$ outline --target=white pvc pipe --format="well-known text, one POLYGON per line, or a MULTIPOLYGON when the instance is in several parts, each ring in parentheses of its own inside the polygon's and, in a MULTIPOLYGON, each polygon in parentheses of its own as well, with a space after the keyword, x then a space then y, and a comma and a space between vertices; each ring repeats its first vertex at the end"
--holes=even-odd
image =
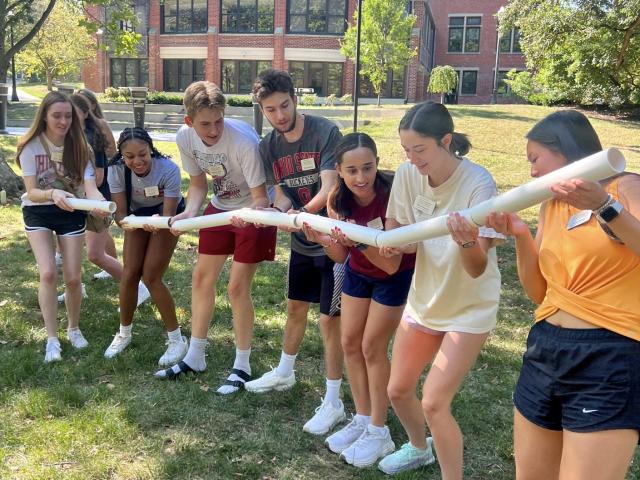
POLYGON ((97 210, 108 213, 114 213, 116 210, 116 206, 115 202, 85 199, 75 198, 68 198, 64 199, 68 204, 76 210, 84 210, 86 211, 97 210))
MULTIPOLYGON (((549 187, 563 180, 579 179, 597 181, 613 176, 624 171, 626 164, 625 160, 621 152, 614 148, 610 148, 569 164, 534 180, 474 206, 458 212, 477 225, 484 225, 488 215, 493 212, 504 212, 513 213, 531 207, 553 197, 549 187)), ((446 224, 446 214, 438 217, 382 233, 377 238, 377 246, 383 246, 396 247, 449 234, 446 224)))
POLYGON ((146 225, 161 229, 166 229, 170 228, 169 223, 169 219, 172 217, 164 216, 139 216, 131 215, 124 218, 121 223, 125 223, 128 227, 135 228, 142 228, 146 225))
POLYGON ((220 213, 195 217, 176 221, 172 224, 171 228, 182 232, 226 225, 230 224, 231 217, 237 215, 237 211, 227 211, 220 213))
POLYGON ((296 215, 295 222, 298 227, 302 228, 303 223, 308 223, 313 229, 323 233, 330 234, 334 228, 338 227, 350 240, 360 243, 364 243, 369 245, 376 246, 377 244, 376 240, 381 231, 376 229, 312 214, 303 212, 296 215))
POLYGON ((249 223, 254 223, 272 226, 283 227, 297 228, 296 221, 296 215, 266 210, 259 210, 248 208, 244 208, 235 211, 235 216, 249 223))

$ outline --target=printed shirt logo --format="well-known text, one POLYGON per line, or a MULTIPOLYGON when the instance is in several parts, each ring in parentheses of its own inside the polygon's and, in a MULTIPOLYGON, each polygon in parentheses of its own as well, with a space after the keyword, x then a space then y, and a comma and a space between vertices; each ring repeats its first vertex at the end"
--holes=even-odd
POLYGON ((46 189, 51 188, 59 178, 65 178, 66 174, 64 167, 61 163, 56 163, 51 161, 48 155, 44 154, 35 155, 36 173, 36 180, 39 188, 46 189))
POLYGON ((228 159, 226 153, 207 153, 196 150, 194 150, 193 154, 199 167, 204 171, 208 173, 212 176, 212 185, 214 194, 220 199, 226 199, 241 198, 241 193, 240 188, 237 184, 227 177, 228 170, 226 166, 228 159))

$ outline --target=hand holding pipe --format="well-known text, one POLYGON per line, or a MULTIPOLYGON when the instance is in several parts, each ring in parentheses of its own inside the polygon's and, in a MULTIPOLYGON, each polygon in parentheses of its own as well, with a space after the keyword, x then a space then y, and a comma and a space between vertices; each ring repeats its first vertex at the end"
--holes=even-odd
POLYGON ((88 211, 97 210, 108 213, 114 213, 116 210, 116 206, 115 202, 104 201, 98 200, 82 199, 73 197, 67 197, 65 200, 68 204, 76 210, 81 210, 88 211))

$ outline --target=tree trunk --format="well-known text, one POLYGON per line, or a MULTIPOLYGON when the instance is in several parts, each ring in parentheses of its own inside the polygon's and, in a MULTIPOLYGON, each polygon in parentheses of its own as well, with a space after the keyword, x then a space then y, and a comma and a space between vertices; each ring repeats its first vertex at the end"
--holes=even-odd
POLYGON ((3 156, 0 156, 0 190, 5 190, 8 198, 19 198, 21 194, 25 191, 24 183, 20 177, 16 175, 8 164, 3 156))
POLYGON ((46 78, 47 88, 48 91, 52 91, 53 87, 53 77, 48 70, 45 70, 46 74, 46 78))
POLYGON ((377 107, 380 107, 381 105, 381 93, 378 93, 377 98, 377 107))

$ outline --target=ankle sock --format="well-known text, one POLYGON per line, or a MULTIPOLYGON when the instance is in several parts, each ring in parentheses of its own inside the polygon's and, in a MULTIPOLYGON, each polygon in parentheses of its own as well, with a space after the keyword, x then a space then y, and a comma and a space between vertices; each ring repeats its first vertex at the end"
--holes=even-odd
POLYGON ((120 336, 125 337, 131 337, 132 331, 132 324, 126 326, 121 324, 119 328, 119 332, 120 336))
POLYGON ((384 435, 386 431, 386 426, 378 426, 374 425, 370 422, 367 426, 368 431, 372 433, 376 433, 380 435, 384 435))
MULTIPOLYGON (((206 369, 205 352, 208 341, 205 339, 196 338, 192 336, 191 339, 188 351, 182 361, 195 371, 203 371, 206 369)), ((170 368, 172 368, 176 374, 180 373, 180 368, 177 364, 170 368)))
POLYGON ((251 374, 250 359, 251 352, 251 348, 247 349, 248 350, 243 350, 236 348, 236 354, 233 366, 233 368, 245 371, 249 374, 251 374))
POLYGON ((293 372, 293 368, 298 354, 289 355, 282 351, 280 361, 278 366, 276 370, 276 374, 281 377, 286 377, 290 376, 293 372))
POLYGON ((326 378, 326 393, 323 401, 330 402, 334 407, 339 408, 341 403, 340 400, 340 388, 342 379, 336 379, 334 380, 326 378))
POLYGON ((181 329, 178 325, 178 328, 173 331, 168 331, 167 333, 169 341, 172 341, 177 342, 181 340, 182 336, 181 331, 181 329))
POLYGON ((366 425, 369 425, 370 423, 370 416, 359 414, 356 413, 353 418, 359 423, 366 425))
POLYGON ((60 342, 58 338, 59 337, 48 337, 47 341, 47 345, 52 344, 56 344, 59 346, 60 346, 60 342))

